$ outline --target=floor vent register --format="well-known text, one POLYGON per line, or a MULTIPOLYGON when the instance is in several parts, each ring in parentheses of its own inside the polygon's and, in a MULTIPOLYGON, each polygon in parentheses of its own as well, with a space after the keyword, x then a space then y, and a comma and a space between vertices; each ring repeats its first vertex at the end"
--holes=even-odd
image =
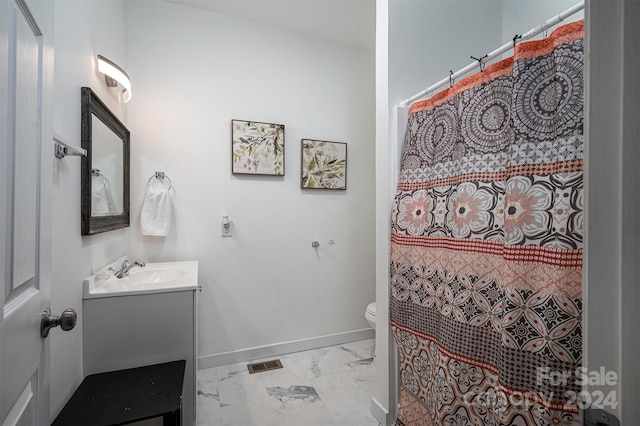
POLYGON ((283 368, 281 361, 278 359, 274 360, 250 364, 247 365, 250 374, 258 373, 262 372, 276 369, 283 368))

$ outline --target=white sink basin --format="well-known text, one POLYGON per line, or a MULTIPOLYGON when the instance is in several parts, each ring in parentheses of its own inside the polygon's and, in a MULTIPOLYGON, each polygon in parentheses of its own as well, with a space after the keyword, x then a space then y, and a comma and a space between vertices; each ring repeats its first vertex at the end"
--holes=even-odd
POLYGON ((115 276, 113 271, 118 269, 124 259, 120 259, 112 264, 107 266, 97 273, 85 279, 83 285, 84 299, 104 297, 122 296, 142 294, 193 290, 197 289, 198 261, 147 263, 145 267, 134 266, 127 277, 120 279, 115 276))
POLYGON ((154 284, 169 283, 177 280, 185 276, 188 273, 183 269, 175 269, 164 267, 159 267, 157 265, 148 265, 151 266, 132 270, 129 273, 129 277, 124 278, 124 280, 130 280, 142 283, 143 284, 154 284))

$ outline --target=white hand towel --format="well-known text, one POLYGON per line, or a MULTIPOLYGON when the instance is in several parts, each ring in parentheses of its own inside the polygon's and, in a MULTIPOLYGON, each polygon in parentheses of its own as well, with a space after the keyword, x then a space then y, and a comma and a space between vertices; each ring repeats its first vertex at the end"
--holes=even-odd
POLYGON ((152 179, 147 186, 141 212, 141 226, 143 235, 160 236, 167 236, 171 227, 172 215, 171 200, 169 190, 169 186, 156 179, 152 179))
POLYGON ((109 184, 104 176, 92 176, 92 198, 91 202, 92 216, 105 216, 118 213, 116 211, 115 205, 109 184))

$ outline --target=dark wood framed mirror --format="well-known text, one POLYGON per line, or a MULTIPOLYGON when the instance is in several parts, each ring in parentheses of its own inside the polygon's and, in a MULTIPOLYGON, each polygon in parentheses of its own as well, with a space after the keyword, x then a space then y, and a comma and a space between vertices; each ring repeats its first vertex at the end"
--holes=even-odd
POLYGON ((81 147, 87 150, 87 155, 82 158, 81 171, 81 235, 90 235, 130 226, 129 186, 130 182, 130 132, 89 87, 81 87, 81 147))

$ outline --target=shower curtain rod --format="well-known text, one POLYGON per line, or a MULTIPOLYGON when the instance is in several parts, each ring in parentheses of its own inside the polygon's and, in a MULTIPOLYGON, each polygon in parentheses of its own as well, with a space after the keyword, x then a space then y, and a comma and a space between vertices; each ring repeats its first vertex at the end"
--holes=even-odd
POLYGON ((542 22, 540 25, 519 36, 514 37, 514 41, 507 43, 454 73, 411 97, 402 101, 398 106, 407 108, 410 103, 448 84, 453 80, 464 75, 478 67, 482 66, 487 62, 508 51, 514 47, 516 43, 516 39, 520 41, 524 41, 529 39, 557 24, 572 15, 584 9, 584 1, 582 1, 554 17, 542 22))

